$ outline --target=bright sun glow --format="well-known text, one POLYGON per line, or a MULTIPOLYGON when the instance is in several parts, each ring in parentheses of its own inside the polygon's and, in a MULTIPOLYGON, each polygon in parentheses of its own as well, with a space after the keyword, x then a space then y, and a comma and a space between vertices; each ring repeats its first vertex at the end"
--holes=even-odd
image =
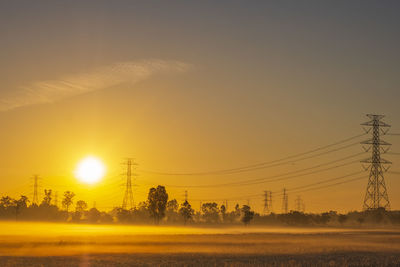
POLYGON ((98 182, 104 176, 105 172, 105 167, 103 163, 99 159, 90 156, 85 158, 80 161, 75 171, 75 176, 82 182, 89 184, 93 184, 98 182))

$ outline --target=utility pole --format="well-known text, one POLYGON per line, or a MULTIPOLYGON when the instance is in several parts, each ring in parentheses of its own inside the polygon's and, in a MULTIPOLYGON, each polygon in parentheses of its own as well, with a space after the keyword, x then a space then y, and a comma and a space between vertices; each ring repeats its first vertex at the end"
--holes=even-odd
POLYGON ((272 213, 272 191, 264 191, 264 214, 267 214, 272 213))
POLYGON ((282 206, 282 212, 283 214, 287 214, 288 212, 288 195, 285 187, 283 190, 282 206))
POLYGON ((391 162, 381 158, 381 154, 385 153, 390 149, 391 144, 381 139, 381 136, 386 135, 390 128, 390 125, 382 121, 385 115, 366 114, 370 121, 360 124, 369 128, 363 130, 367 133, 371 132, 372 138, 360 143, 364 145, 367 145, 367 147, 362 146, 367 153, 371 150, 372 154, 370 158, 360 161, 369 165, 367 167, 363 166, 366 171, 370 170, 366 193, 364 198, 363 209, 366 210, 382 208, 390 211, 390 204, 383 173, 384 174, 390 167, 391 162))
POLYGON ((185 190, 184 198, 185 196, 185 202, 189 201, 188 200, 188 192, 189 191, 185 190))
POLYGON ((39 177, 38 175, 34 175, 33 180, 34 178, 34 184, 33 197, 32 204, 38 205, 38 181, 39 177))
POLYGON ((228 210, 228 200, 225 200, 225 206, 227 212, 228 210))
POLYGON ((122 207, 123 209, 127 209, 127 208, 129 204, 129 208, 132 209, 134 208, 134 202, 132 188, 132 166, 135 165, 137 165, 131 160, 133 159, 128 158, 125 164, 127 166, 126 179, 126 185, 125 192, 123 200, 122 207))

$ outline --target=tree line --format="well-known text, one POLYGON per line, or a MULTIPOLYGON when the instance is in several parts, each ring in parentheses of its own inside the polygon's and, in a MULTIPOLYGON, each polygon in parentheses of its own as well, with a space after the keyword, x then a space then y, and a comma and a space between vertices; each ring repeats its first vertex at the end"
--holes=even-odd
POLYGON ((175 199, 170 199, 164 186, 160 185, 149 189, 147 200, 138 204, 135 208, 127 210, 117 206, 108 212, 100 211, 96 207, 90 208, 85 200, 75 200, 75 194, 70 191, 64 192, 60 208, 53 204, 53 193, 51 189, 44 190, 44 197, 39 204, 31 203, 28 197, 22 195, 16 199, 6 196, 0 197, 0 220, 35 221, 50 221, 84 223, 112 223, 135 224, 209 224, 242 224, 247 225, 251 223, 257 225, 328 226, 357 226, 377 224, 395 225, 400 223, 400 211, 387 211, 383 209, 372 210, 361 212, 356 211, 342 214, 332 211, 319 214, 308 214, 296 211, 291 211, 286 214, 273 214, 264 215, 256 213, 247 204, 240 207, 237 203, 232 211, 228 211, 226 206, 211 202, 203 203, 199 210, 195 211, 187 200, 180 203, 175 199))

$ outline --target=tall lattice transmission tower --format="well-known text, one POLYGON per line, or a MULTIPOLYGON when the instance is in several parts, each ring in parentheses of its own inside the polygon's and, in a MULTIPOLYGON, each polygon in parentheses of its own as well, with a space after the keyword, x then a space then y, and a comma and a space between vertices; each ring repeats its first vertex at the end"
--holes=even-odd
POLYGON ((305 204, 303 200, 302 200, 300 196, 297 196, 296 200, 295 198, 295 207, 296 211, 301 212, 305 212, 305 204))
POLYGON ((32 204, 38 205, 39 201, 38 200, 38 181, 39 177, 38 175, 34 175, 33 178, 34 182, 33 191, 33 195, 32 204))
POLYGON ((264 213, 267 214, 272 213, 272 192, 270 191, 264 191, 264 213))
POLYGON ((288 195, 285 187, 283 190, 282 205, 282 212, 283 214, 287 214, 288 212, 288 195))
POLYGON ((128 208, 128 205, 130 209, 133 209, 134 207, 134 201, 132 189, 132 177, 133 173, 132 170, 134 166, 136 166, 132 159, 128 158, 125 164, 127 168, 126 171, 126 187, 122 205, 123 210, 128 208))
POLYGON ((382 121, 384 115, 367 114, 367 117, 371 120, 360 125, 366 126, 365 131, 372 134, 372 138, 368 140, 361 142, 364 146, 366 152, 372 151, 371 157, 360 162, 368 164, 368 166, 364 169, 370 171, 366 193, 364 198, 363 209, 365 210, 381 208, 390 209, 390 204, 384 178, 384 173, 389 169, 391 162, 381 158, 381 154, 385 153, 390 149, 391 144, 381 139, 381 136, 385 135, 390 130, 390 125, 382 121))

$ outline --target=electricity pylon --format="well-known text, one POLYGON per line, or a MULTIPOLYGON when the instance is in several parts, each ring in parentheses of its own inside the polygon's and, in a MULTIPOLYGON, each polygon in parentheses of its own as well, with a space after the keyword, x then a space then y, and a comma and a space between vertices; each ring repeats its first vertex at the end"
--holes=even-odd
POLYGON ((33 180, 34 178, 34 186, 33 195, 32 204, 38 205, 38 181, 39 177, 38 175, 34 175, 33 180))
POLYGON ((129 203, 130 210, 134 208, 134 202, 132 188, 132 166, 136 165, 133 161, 132 163, 132 159, 128 158, 126 163, 125 163, 127 167, 126 178, 126 187, 124 196, 122 206, 123 209, 127 209, 129 203))
POLYGON ((272 213, 272 192, 270 191, 264 191, 264 213, 267 214, 272 213))
POLYGON ((282 212, 283 214, 287 214, 288 212, 288 196, 286 190, 286 188, 284 188, 283 191, 282 206, 282 212))
POLYGON ((368 166, 363 168, 367 171, 370 171, 366 193, 364 198, 363 209, 366 210, 381 208, 390 209, 390 204, 383 174, 389 169, 391 162, 381 158, 381 154, 385 153, 390 149, 391 144, 381 139, 381 136, 386 134, 390 128, 390 125, 382 121, 384 115, 367 114, 367 117, 370 118, 370 121, 360 124, 369 128, 365 129, 366 133, 371 132, 373 138, 360 143, 369 146, 363 147, 366 152, 371 150, 372 154, 371 157, 360 162, 368 164, 368 166))
POLYGON ((295 198, 295 207, 296 211, 301 212, 305 212, 305 204, 303 200, 302 200, 300 196, 297 196, 296 200, 295 198))

